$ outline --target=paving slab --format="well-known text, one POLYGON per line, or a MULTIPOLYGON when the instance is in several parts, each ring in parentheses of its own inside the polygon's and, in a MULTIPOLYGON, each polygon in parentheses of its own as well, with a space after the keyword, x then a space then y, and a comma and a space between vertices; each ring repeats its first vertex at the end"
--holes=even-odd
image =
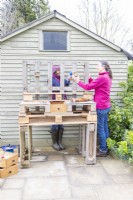
POLYGON ((88 186, 81 186, 83 187, 78 186, 80 187, 76 186, 78 187, 72 186, 72 196, 76 199, 80 199, 85 200, 83 199, 94 200, 98 200, 96 192, 94 191, 92 185, 88 186))
POLYGON ((4 180, 6 179, 1 179, 0 177, 0 189, 4 183, 4 180))
POLYGON ((105 158, 97 158, 97 163, 94 165, 86 165, 84 159, 81 155, 75 154, 68 154, 60 153, 55 154, 49 153, 47 162, 33 162, 30 169, 19 169, 19 173, 4 179, 0 179, 0 199, 7 200, 71 200, 133 200, 133 166, 125 163, 119 160, 115 160, 109 156, 105 158))
POLYGON ((67 174, 64 162, 62 161, 49 161, 47 162, 42 162, 32 163, 32 164, 31 168, 25 169, 19 169, 19 173, 15 175, 10 177, 10 178, 14 177, 12 178, 33 177, 39 177, 37 176, 41 177, 54 176, 62 176, 67 175, 67 174))
POLYGON ((110 177, 113 181, 114 183, 123 184, 121 183, 126 184, 132 184, 133 182, 133 175, 127 175, 123 174, 125 175, 116 175, 112 176, 112 174, 110 177))
POLYGON ((133 200, 133 184, 115 184, 113 185, 107 185, 93 186, 95 191, 96 191, 98 196, 98 200, 133 200))
POLYGON ((133 168, 129 166, 120 160, 116 160, 112 158, 110 159, 101 159, 100 161, 102 165, 107 172, 107 173, 112 175, 131 174, 133 173, 133 168))
POLYGON ((70 166, 86 166, 85 162, 85 158, 84 158, 80 155, 66 155, 65 158, 66 164, 70 166))
MULTIPOLYGON (((70 166, 74 167, 81 166, 89 166, 91 165, 86 165, 85 160, 85 158, 80 155, 65 155, 65 161, 66 165, 70 167, 70 166)), ((96 162, 95 166, 99 166, 101 165, 99 161, 97 159, 97 164, 96 162)), ((92 165, 90 166, 94 166, 95 165, 92 165)))
POLYGON ((41 178, 29 178, 26 183, 24 189, 24 200, 36 200, 55 199, 71 198, 71 189, 69 185, 67 177, 53 177, 47 178, 49 177, 43 178, 39 177, 41 178))
POLYGON ((89 186, 91 184, 111 184, 114 182, 110 179, 111 178, 107 176, 106 172, 103 168, 102 166, 88 166, 84 167, 68 167, 68 171, 70 179, 71 184, 74 186, 83 186, 87 185, 89 186))
POLYGON ((22 191, 17 189, 1 189, 0 192, 0 200, 22 200, 22 191))
POLYGON ((7 178, 5 181, 3 186, 2 189, 19 189, 23 188, 25 183, 25 179, 21 178, 22 179, 13 179, 15 178, 9 179, 7 178))

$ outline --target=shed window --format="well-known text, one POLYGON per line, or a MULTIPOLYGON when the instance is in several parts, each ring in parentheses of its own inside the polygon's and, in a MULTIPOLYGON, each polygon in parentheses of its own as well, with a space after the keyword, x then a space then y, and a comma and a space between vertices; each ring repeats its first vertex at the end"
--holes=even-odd
POLYGON ((69 50, 67 48, 68 40, 67 42, 68 38, 68 33, 67 31, 55 32, 48 32, 44 31, 43 34, 43 50, 49 50, 53 51, 51 50, 58 51, 65 51, 69 50))

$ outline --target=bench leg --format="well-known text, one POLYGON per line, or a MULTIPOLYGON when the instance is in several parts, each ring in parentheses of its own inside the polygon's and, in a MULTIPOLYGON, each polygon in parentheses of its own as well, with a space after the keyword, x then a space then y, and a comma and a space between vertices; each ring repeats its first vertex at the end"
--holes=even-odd
POLYGON ((96 141, 97 127, 96 123, 89 123, 87 124, 86 135, 86 153, 85 160, 86 164, 95 164, 96 162, 96 141))

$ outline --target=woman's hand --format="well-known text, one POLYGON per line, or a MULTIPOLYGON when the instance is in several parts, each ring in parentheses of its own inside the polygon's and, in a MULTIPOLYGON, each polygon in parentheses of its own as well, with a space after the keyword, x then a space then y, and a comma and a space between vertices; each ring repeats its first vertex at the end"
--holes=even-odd
POLYGON ((79 80, 79 75, 75 74, 77 75, 73 75, 72 77, 75 82, 78 83, 80 79, 79 80))
POLYGON ((68 81, 72 81, 73 80, 72 76, 68 76, 67 80, 68 78, 68 81))

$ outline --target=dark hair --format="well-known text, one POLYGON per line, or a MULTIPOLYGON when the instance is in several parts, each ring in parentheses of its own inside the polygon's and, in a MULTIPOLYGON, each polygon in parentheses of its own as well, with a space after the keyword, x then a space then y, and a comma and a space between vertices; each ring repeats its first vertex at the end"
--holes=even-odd
POLYGON ((113 78, 112 71, 110 67, 110 66, 107 61, 100 61, 101 65, 105 68, 105 71, 109 73, 109 77, 112 79, 113 78))

